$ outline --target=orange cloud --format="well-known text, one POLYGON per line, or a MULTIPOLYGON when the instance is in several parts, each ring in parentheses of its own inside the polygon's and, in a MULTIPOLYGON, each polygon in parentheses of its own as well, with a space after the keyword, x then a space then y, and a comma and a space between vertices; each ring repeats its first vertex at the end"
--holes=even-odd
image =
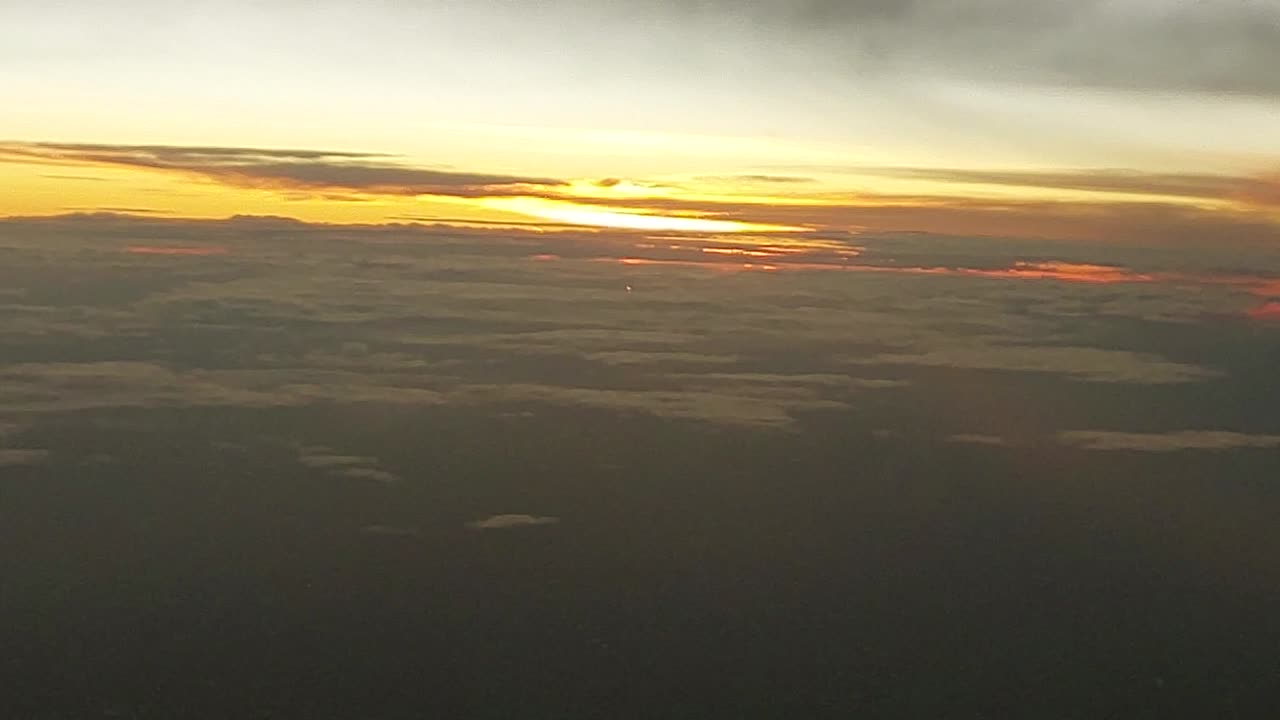
POLYGON ((1269 301, 1255 308, 1250 309, 1247 313, 1248 316, 1256 320, 1275 321, 1280 321, 1280 301, 1269 301))

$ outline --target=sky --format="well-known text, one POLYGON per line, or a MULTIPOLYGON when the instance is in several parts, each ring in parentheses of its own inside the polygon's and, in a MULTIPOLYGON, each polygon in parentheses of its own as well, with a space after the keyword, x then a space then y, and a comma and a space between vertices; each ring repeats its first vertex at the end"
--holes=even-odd
POLYGON ((322 222, 388 222, 410 217, 562 222, 720 231, 732 226, 938 231, 950 224, 983 234, 1115 240, 1144 233, 1134 214, 1181 213, 1211 232, 1246 225, 1253 234, 1275 236, 1280 203, 1280 89, 1272 69, 1280 64, 1280 4, 1274 0, 1023 2, 993 0, 809 2, 432 2, 7 2, 0 6, 0 72, 8 107, 0 136, 0 173, 8 187, 0 213, 35 216, 113 207, 190 218, 265 213, 322 222))
POLYGON ((0 0, 0 649, 0 717, 999 718, 1269 718, 1275 715, 1280 484, 1280 0, 791 0, 433 0, 301 1, 0 0))

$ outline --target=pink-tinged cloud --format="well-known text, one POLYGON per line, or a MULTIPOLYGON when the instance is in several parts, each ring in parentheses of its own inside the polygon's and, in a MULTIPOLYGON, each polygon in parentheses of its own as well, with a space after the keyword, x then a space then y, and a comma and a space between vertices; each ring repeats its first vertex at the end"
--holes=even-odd
POLYGON ((1270 301, 1248 311, 1247 315, 1253 319, 1267 321, 1280 322, 1280 301, 1270 301))
POLYGON ((804 251, 790 254, 766 252, 769 263, 741 262, 757 256, 755 250, 716 246, 690 249, 698 252, 696 258, 628 256, 596 259, 634 266, 668 266, 698 268, 720 272, 765 271, 825 271, 940 276, 1094 284, 1118 284, 1157 283, 1188 286, 1215 286, 1232 288, 1244 294, 1268 299, 1263 305, 1246 311, 1246 316, 1257 320, 1280 320, 1280 301, 1271 298, 1280 298, 1280 279, 1265 276, 1181 273, 1144 273, 1120 266, 1054 261, 1037 262, 1019 261, 1005 268, 975 268, 936 266, 894 266, 857 263, 847 256, 835 256, 819 251, 804 251))

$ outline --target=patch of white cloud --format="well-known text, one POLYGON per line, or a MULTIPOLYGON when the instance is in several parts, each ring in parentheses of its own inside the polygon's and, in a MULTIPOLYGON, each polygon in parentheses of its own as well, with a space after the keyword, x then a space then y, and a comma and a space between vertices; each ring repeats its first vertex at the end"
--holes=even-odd
POLYGON ((386 484, 392 484, 400 481, 400 476, 379 467, 379 459, 368 456, 340 454, 325 446, 301 446, 298 451, 298 460, 303 466, 324 472, 331 476, 373 481, 386 484))

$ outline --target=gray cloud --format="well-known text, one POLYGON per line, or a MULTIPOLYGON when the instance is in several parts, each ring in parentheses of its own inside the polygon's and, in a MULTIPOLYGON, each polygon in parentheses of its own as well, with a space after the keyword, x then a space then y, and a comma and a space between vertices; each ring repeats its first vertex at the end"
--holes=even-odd
MULTIPOLYGON (((266 219, 204 222, 114 217, 3 223, 0 244, 9 255, 2 280, 22 293, 0 304, 0 352, 14 360, 0 367, 0 407, 16 422, 33 415, 113 408, 233 407, 266 408, 342 404, 412 408, 473 406, 496 415, 550 405, 767 431, 796 431, 815 412, 846 411, 892 393, 926 392, 934 366, 994 373, 1025 372, 1097 383, 1176 385, 1220 378, 1229 385, 1237 366, 1229 355, 1197 355, 1157 341, 1165 331, 1100 338, 1082 317, 1189 323, 1244 316, 1271 280, 1252 275, 1151 274, 1149 263, 1221 268, 1223 254, 1123 253, 1110 246, 918 236, 861 237, 863 256, 841 261, 859 273, 795 271, 751 272, 702 253, 706 238, 643 251, 689 263, 650 267, 617 262, 620 253, 637 253, 636 238, 531 237, 514 230, 471 235, 407 227, 325 226, 266 219), (169 248, 190 240, 227 249, 218 256, 151 256, 122 251, 150 239, 169 248), (74 295, 51 291, 65 272, 111 292, 74 295), (1064 277, 1103 275, 1104 283, 1036 280, 1056 267, 1064 277), (552 250, 560 259, 535 260, 552 250)), ((309 448, 298 461, 325 474, 351 469, 392 472, 358 451, 309 448)), ((1280 255, 1236 254, 1233 261, 1254 268, 1279 267, 1280 255)))
POLYGON ((1107 193, 1119 193, 1234 201, 1263 207, 1280 206, 1280 174, 1253 176, 1183 173, 1150 173, 1120 169, 1100 169, 1061 171, 1012 171, 941 168, 872 167, 860 168, 853 167, 846 169, 852 173, 885 177, 938 181, 954 183, 1078 190, 1107 193))
POLYGON ((1029 83, 1143 91, 1186 91, 1280 97, 1280 4, 1272 0, 1251 0, 1210 2, 1133 0, 860 0, 704 0, 684 3, 673 0, 639 0, 631 4, 665 30, 744 34, 758 52, 772 56, 804 56, 825 69, 852 77, 869 73, 911 73, 956 76, 983 81, 1029 83))
POLYGON ((367 525, 360 528, 360 532, 364 534, 370 535, 392 537, 414 537, 419 535, 419 530, 415 527, 382 525, 367 525))
POLYGON ((1112 451, 1170 452, 1192 450, 1224 450, 1248 448, 1280 448, 1280 435, 1264 435, 1222 431, 1191 430, 1162 433, 1138 433, 1103 431, 1069 431, 1058 434, 1061 443, 1089 450, 1112 451))
POLYGON ((397 482, 401 479, 396 475, 378 467, 378 460, 372 457, 340 454, 325 446, 304 446, 299 449, 298 461, 303 465, 309 468, 321 470, 332 476, 374 481, 389 484, 397 482))
POLYGON ((951 341, 942 346, 917 352, 879 354, 853 360, 856 364, 913 365, 988 370, 1053 373, 1089 382, 1148 384, 1153 385, 1178 384, 1210 380, 1222 376, 1219 372, 1198 366, 1174 362, 1157 356, 1127 351, 1088 347, 1048 346, 1028 346, 966 341, 951 341))
POLYGON ((393 195, 428 195, 470 197, 511 194, 521 186, 555 186, 563 183, 556 179, 427 169, 394 164, 384 154, 318 150, 152 145, 119 145, 41 142, 0 144, 0 159, 127 167, 186 173, 229 184, 276 189, 348 191, 393 195))
POLYGON ((1002 436, 968 433, 949 435, 946 440, 952 443, 992 446, 1006 446, 1010 443, 1002 436))
POLYGON ((480 385, 464 385, 449 397, 451 401, 461 404, 498 404, 516 402, 534 402, 587 407, 729 426, 785 430, 795 425, 794 411, 847 408, 843 402, 821 398, 818 393, 801 388, 782 386, 748 386, 718 387, 712 384, 674 389, 667 388, 646 390, 560 386, 537 384, 510 384, 480 385))
POLYGON ((355 467, 348 467, 336 471, 334 474, 343 477, 365 480, 371 480, 377 482, 388 484, 397 482, 401 479, 395 474, 375 468, 355 467))
POLYGON ((483 519, 468 523, 468 527, 479 530, 498 529, 506 529, 520 527, 552 525, 559 522, 559 518, 550 516, 538 516, 526 514, 499 514, 483 519))
POLYGON ((50 451, 42 449, 20 449, 0 448, 0 467, 24 466, 40 464, 46 460, 50 451))

